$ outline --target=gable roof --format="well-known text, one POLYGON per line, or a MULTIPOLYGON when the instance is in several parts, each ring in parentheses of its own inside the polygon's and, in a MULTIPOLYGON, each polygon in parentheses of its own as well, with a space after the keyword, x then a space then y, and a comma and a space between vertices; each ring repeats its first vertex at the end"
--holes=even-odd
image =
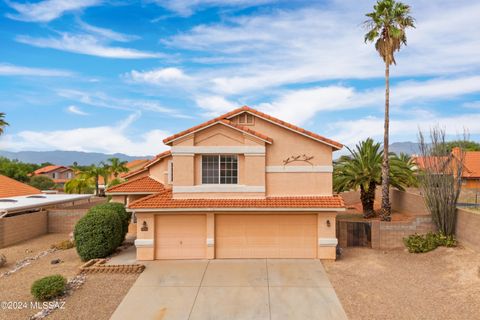
POLYGON ((126 173, 120 176, 121 177, 126 179, 136 175, 145 171, 151 166, 156 163, 162 159, 171 155, 171 152, 172 151, 168 150, 156 155, 153 159, 147 160, 141 167, 134 170, 126 173))
POLYGON ((125 182, 121 184, 108 188, 106 191, 107 194, 134 193, 151 194, 165 191, 164 185, 156 180, 148 176, 143 177, 125 182))
POLYGON ((243 210, 248 209, 270 209, 274 208, 279 209, 286 208, 309 209, 340 209, 345 207, 343 200, 340 196, 336 195, 330 196, 315 196, 293 197, 269 197, 262 199, 207 199, 203 198, 197 199, 173 199, 171 190, 166 190, 160 193, 145 197, 133 202, 129 206, 130 209, 153 209, 162 210, 166 209, 189 210, 201 209, 199 210, 224 209, 239 209, 243 210))
POLYGON ((465 177, 472 178, 480 178, 480 151, 467 151, 466 153, 465 151, 464 161, 464 165, 466 170, 464 170, 462 175, 465 177))
POLYGON ((59 169, 63 169, 62 171, 70 170, 70 168, 64 166, 56 165, 49 165, 38 169, 33 172, 33 175, 37 175, 51 172, 59 169))
POLYGON ((463 155, 460 154, 462 151, 458 148, 454 148, 449 156, 432 156, 428 157, 416 156, 412 156, 412 159, 415 163, 420 169, 424 169, 428 166, 432 166, 434 169, 438 167, 444 166, 451 163, 450 161, 453 159, 457 161, 461 161, 463 156, 463 163, 462 178, 480 178, 480 151, 464 151, 463 155))
POLYGON ((19 196, 31 195, 36 194, 42 194, 41 190, 38 189, 26 184, 22 183, 18 181, 2 175, 0 175, 0 198, 19 196))
POLYGON ((222 124, 226 126, 245 133, 252 136, 271 144, 274 140, 265 135, 243 126, 235 124, 231 121, 220 117, 217 118, 213 119, 171 136, 163 140, 164 144, 169 144, 175 140, 185 136, 208 128, 214 125, 218 124, 222 124))
MULTIPOLYGON (((163 140, 164 144, 169 144, 175 140, 184 136, 206 128, 223 120, 228 120, 242 113, 247 112, 270 122, 307 137, 331 146, 335 149, 339 150, 344 146, 340 143, 317 134, 294 125, 256 110, 247 106, 243 106, 218 117, 171 136, 163 140)), ((241 128, 241 130, 258 136, 263 140, 268 140, 268 137, 260 133, 254 131, 246 127, 235 125, 237 128, 241 128)), ((230 120, 229 125, 234 125, 230 120)), ((271 138, 269 143, 273 142, 271 138)))

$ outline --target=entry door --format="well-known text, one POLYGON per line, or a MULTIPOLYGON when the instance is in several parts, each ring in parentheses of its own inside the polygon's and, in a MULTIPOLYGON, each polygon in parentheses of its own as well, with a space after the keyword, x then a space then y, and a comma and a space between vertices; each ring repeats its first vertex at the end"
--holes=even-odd
POLYGON ((155 234, 155 259, 204 259, 206 256, 206 215, 160 215, 156 217, 155 234))
POLYGON ((215 219, 216 223, 216 258, 316 258, 317 254, 317 215, 293 214, 278 214, 280 215, 256 214, 232 215, 225 214, 223 215, 217 215, 215 219))

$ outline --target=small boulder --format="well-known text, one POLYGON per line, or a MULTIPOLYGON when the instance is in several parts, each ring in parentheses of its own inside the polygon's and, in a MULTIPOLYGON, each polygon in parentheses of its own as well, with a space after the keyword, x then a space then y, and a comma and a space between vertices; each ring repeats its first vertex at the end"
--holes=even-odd
POLYGON ((52 261, 51 259, 51 264, 58 264, 62 262, 61 259, 53 259, 52 261))
POLYGON ((5 255, 4 254, 0 254, 0 267, 2 267, 7 263, 7 259, 5 255))

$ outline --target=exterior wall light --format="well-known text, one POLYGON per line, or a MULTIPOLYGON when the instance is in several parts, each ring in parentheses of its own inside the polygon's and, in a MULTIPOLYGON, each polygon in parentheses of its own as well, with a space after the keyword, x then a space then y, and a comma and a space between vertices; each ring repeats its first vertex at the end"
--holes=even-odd
POLYGON ((141 229, 141 231, 148 231, 148 226, 146 221, 143 221, 141 229))
POLYGON ((326 224, 328 228, 329 226, 330 228, 331 224, 330 220, 326 220, 326 224))

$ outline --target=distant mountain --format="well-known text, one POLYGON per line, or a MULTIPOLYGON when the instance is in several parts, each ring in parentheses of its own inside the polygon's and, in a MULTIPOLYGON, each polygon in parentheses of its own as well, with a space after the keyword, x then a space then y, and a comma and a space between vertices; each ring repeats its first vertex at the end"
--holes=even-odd
POLYGON ((138 159, 144 159, 153 157, 151 156, 129 156, 121 153, 109 154, 89 152, 65 151, 28 151, 12 152, 0 150, 0 157, 5 157, 9 159, 17 159, 22 162, 39 164, 49 162, 58 165, 71 165, 76 162, 80 165, 86 165, 97 164, 110 158, 115 157, 123 161, 130 161, 138 159))
POLYGON ((393 152, 397 154, 404 153, 410 155, 415 154, 419 154, 419 143, 409 142, 397 142, 390 144, 389 149, 390 152, 393 152))

